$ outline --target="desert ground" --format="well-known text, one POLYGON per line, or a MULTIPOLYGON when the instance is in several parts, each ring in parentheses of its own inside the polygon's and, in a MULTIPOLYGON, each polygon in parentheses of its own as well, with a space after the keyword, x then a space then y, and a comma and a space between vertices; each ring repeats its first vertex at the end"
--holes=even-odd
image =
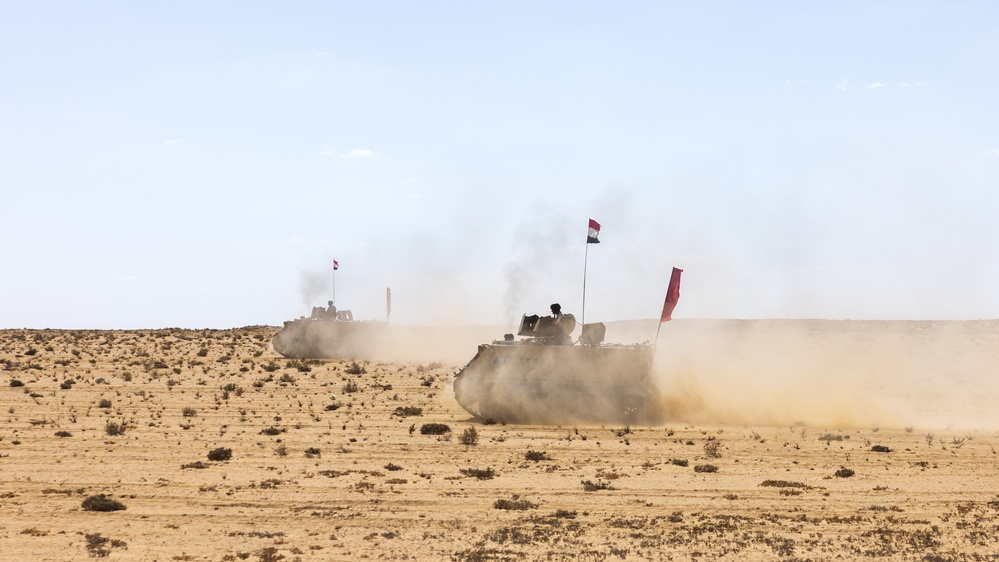
MULTIPOLYGON (((450 386, 455 374, 476 351, 464 342, 452 349, 381 360, 285 359, 269 343, 278 328, 262 326, 223 330, 168 329, 123 331, 1 330, 0 342, 0 560, 21 561, 105 559, 154 561, 399 560, 843 560, 870 559, 938 561, 999 560, 999 412, 994 399, 999 388, 999 322, 747 321, 674 321, 663 326, 654 370, 663 406, 643 424, 516 425, 472 418, 455 402, 450 386)), ((622 341, 652 339, 657 325, 643 321, 611 326, 622 341)))

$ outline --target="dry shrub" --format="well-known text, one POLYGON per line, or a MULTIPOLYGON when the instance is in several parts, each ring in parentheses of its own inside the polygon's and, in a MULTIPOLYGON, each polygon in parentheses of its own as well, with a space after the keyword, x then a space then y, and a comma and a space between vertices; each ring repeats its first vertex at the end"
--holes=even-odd
POLYGON ((460 438, 460 442, 464 445, 469 446, 475 446, 478 442, 478 437, 477 430, 473 427, 467 427, 463 432, 460 438))
POLYGON ((448 425, 440 423, 426 423, 421 426, 420 433, 424 435, 443 435, 451 431, 448 425))
POLYGON ((855 472, 851 469, 844 467, 839 468, 834 474, 837 477, 845 478, 854 476, 855 472))
POLYGON ((124 435, 128 427, 128 423, 123 421, 121 422, 109 421, 106 423, 105 430, 108 436, 117 436, 124 435))
POLYGON ((718 458, 721 456, 720 449, 720 442, 713 437, 709 437, 704 446, 704 450, 707 456, 711 458, 718 458))
POLYGON ((519 499, 519 496, 514 495, 512 499, 499 499, 495 501, 493 507, 497 509, 506 510, 524 510, 537 508, 537 504, 525 499, 519 499))
POLYGON ((279 553, 277 547, 266 547, 259 550, 255 553, 257 555, 260 562, 277 562, 286 558, 279 553))
POLYGON ((422 407, 406 406, 404 407, 400 406, 395 409, 393 415, 401 417, 416 416, 422 416, 422 407))
POLYGON ((220 461, 227 461, 231 459, 232 455, 232 450, 228 448, 221 448, 221 447, 213 450, 208 453, 208 460, 219 462, 220 461))
POLYGON ((767 487, 792 488, 809 489, 813 489, 813 487, 804 483, 781 480, 765 480, 758 486, 767 487))
POLYGON ((545 452, 529 450, 525 454, 525 459, 536 462, 547 460, 553 460, 545 452))
POLYGON ((124 548, 128 547, 125 541, 115 539, 111 539, 104 537, 98 533, 92 534, 85 534, 87 553, 92 557, 102 558, 109 556, 111 552, 110 547, 124 548))
POLYGON ((82 502, 82 508, 86 511, 108 512, 112 511, 125 510, 126 506, 120 502, 111 498, 110 498, 103 494, 90 496, 82 502))
POLYGON ((493 479, 497 474, 491 467, 484 469, 478 469, 474 468, 460 469, 461 474, 468 476, 472 476, 480 480, 493 479))

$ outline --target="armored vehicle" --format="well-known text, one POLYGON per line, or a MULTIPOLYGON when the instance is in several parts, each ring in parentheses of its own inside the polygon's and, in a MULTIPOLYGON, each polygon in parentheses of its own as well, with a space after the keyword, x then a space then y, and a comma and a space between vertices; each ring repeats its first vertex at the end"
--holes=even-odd
POLYGON ((284 327, 273 336, 272 345, 275 351, 283 356, 291 358, 361 359, 380 358, 388 344, 387 323, 378 321, 355 321, 350 310, 344 310, 325 312, 323 308, 317 306, 310 317, 303 317, 285 322, 284 327))
POLYGON ((568 314, 557 320, 550 317, 522 316, 517 335, 524 338, 516 342, 513 334, 507 334, 503 340, 479 345, 477 353, 455 377, 453 385, 456 401, 476 418, 504 422, 537 423, 569 423, 573 422, 628 423, 637 419, 648 404, 659 395, 651 377, 653 347, 647 344, 631 345, 609 345, 603 343, 606 329, 603 323, 585 324, 578 341, 574 344, 569 336, 576 325, 575 319, 568 314))

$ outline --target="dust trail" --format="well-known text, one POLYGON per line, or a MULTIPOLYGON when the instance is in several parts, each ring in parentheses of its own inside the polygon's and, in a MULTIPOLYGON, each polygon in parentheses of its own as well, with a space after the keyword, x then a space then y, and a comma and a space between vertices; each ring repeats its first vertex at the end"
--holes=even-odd
MULTIPOLYGON (((999 391, 999 378, 994 376, 995 365, 999 365, 999 321, 927 322, 905 321, 743 320, 676 320, 664 326, 657 348, 652 376, 661 393, 637 422, 646 425, 678 423, 773 426, 801 424, 833 428, 919 428, 999 429, 999 413, 991 403, 999 391)), ((365 335, 351 352, 373 358, 403 361, 439 361, 458 369, 475 356, 478 344, 491 342, 514 330, 509 326, 422 327, 385 326, 385 334, 365 335)), ((654 339, 657 321, 607 322, 607 342, 624 344, 654 339)), ((633 370, 604 365, 597 374, 585 364, 569 369, 580 379, 572 384, 583 396, 619 396, 621 392, 587 391, 583 375, 602 385, 612 383, 633 370)), ((538 412, 552 407, 550 399, 535 400, 535 396, 551 396, 553 390, 538 379, 515 400, 538 412)), ((570 423, 571 417, 551 416, 551 423, 570 423)), ((612 409, 616 404, 593 404, 591 409, 612 409)), ((507 392, 513 397, 518 388, 512 384, 507 392)), ((511 374, 523 379, 521 369, 511 374)))
POLYGON ((663 392, 662 413, 666 419, 695 423, 766 425, 805 424, 842 427, 940 427, 999 428, 999 419, 983 398, 998 389, 988 370, 999 358, 999 350, 989 343, 997 330, 996 322, 831 321, 811 320, 705 321, 677 322, 659 347, 656 366, 657 381, 663 392))

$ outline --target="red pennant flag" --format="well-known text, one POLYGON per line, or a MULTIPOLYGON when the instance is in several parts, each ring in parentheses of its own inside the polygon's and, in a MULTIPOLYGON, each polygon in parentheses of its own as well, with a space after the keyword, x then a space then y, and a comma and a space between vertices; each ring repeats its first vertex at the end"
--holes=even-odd
POLYGON ((333 271, 338 270, 339 265, 337 260, 334 259, 333 262, 333 271))
POLYGON ((681 274, 683 270, 673 267, 671 276, 660 321, 666 322, 671 320, 671 315, 679 299, 679 290, 681 274))

